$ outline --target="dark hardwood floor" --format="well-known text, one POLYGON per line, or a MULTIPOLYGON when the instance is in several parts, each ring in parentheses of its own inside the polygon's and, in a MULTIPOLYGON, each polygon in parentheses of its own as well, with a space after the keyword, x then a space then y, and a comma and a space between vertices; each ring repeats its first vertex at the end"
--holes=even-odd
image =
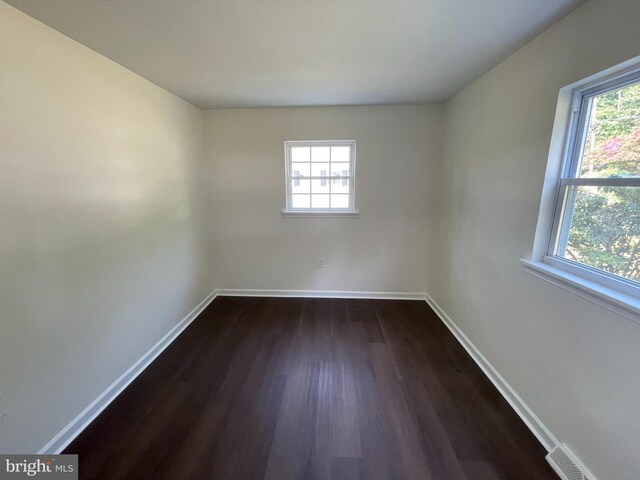
POLYGON ((558 479, 543 459, 546 452, 425 302, 411 301, 218 297, 66 450, 79 455, 81 479, 262 479, 275 480, 298 479, 370 480, 395 479, 437 480, 558 479))

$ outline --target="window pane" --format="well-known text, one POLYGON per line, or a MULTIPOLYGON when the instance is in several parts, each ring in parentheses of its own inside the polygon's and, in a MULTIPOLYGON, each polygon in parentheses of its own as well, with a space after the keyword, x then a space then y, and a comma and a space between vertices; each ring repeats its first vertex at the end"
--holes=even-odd
POLYGON ((587 177, 640 176, 640 82, 628 86, 596 96, 591 99, 591 108, 586 135, 584 150, 579 176, 587 177))
POLYGON ((311 175, 314 176, 328 176, 329 174, 330 168, 330 164, 328 163, 314 163, 312 164, 311 165, 311 175))
POLYGON ((297 179, 293 178, 292 181, 291 193, 293 194, 310 193, 310 180, 301 179, 297 179))
POLYGON ((310 208, 310 195, 298 195, 294 194, 293 196, 292 194, 292 208, 310 208))
POLYGON ((640 187, 612 187, 572 186, 569 190, 569 204, 574 205, 567 236, 566 249, 560 244, 559 256, 633 280, 640 281, 640 187))
POLYGON ((291 162, 310 162, 310 147, 291 147, 291 162))
POLYGON ((291 169, 292 176, 296 177, 297 176, 310 176, 310 169, 311 171, 310 165, 312 164, 306 163, 299 163, 295 164, 292 164, 291 169))
POLYGON ((332 208, 349 208, 349 195, 337 194, 339 195, 333 194, 331 196, 331 204, 332 208))
POLYGON ((331 174, 334 176, 348 176, 350 171, 348 163, 333 163, 332 161, 331 166, 331 174))
POLYGON ((331 147, 331 162, 349 162, 350 158, 350 147, 346 146, 338 146, 334 147, 331 147))
POLYGON ((312 195, 311 198, 311 202, 312 208, 329 208, 329 195, 312 195))
POLYGON ((317 180, 312 180, 312 186, 311 184, 312 192, 313 193, 326 193, 326 194, 330 193, 329 181, 328 180, 324 180, 316 179, 317 180))
POLYGON ((345 210, 349 209, 353 187, 353 172, 351 163, 352 145, 334 145, 329 141, 313 141, 305 142, 299 141, 290 143, 286 142, 289 154, 287 170, 289 175, 288 189, 290 208, 294 210, 322 210, 334 208, 345 210))
POLYGON ((311 162, 329 162, 330 147, 312 147, 311 158, 311 162))
POLYGON ((339 179, 341 180, 336 180, 332 181, 331 191, 332 193, 347 194, 349 193, 349 180, 347 179, 339 179))

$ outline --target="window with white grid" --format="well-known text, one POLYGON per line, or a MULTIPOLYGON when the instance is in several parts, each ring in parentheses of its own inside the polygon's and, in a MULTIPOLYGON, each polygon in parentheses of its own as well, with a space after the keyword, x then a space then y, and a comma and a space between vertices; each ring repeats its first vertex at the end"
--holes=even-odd
POLYGON ((538 224, 531 259, 522 261, 531 273, 640 323, 640 59, 636 59, 561 89, 560 94, 538 224))
POLYGON ((355 213, 355 193, 354 189, 355 169, 355 141, 341 141, 285 141, 286 171, 286 202, 285 213, 355 213))

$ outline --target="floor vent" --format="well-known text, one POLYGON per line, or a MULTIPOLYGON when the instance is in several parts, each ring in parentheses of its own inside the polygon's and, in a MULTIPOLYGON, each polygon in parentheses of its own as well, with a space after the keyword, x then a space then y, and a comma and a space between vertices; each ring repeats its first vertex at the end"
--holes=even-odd
POLYGON ((547 460, 558 475, 564 480, 595 480, 593 477, 587 474, 586 470, 569 449, 566 445, 562 444, 563 445, 556 446, 546 457, 547 460))

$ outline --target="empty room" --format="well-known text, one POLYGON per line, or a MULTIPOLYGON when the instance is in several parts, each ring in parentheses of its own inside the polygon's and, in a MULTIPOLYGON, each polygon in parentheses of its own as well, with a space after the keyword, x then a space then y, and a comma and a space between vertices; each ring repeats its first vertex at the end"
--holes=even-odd
POLYGON ((640 8, 639 0, 0 0, 0 479, 189 480, 639 480, 640 476, 640 8))

